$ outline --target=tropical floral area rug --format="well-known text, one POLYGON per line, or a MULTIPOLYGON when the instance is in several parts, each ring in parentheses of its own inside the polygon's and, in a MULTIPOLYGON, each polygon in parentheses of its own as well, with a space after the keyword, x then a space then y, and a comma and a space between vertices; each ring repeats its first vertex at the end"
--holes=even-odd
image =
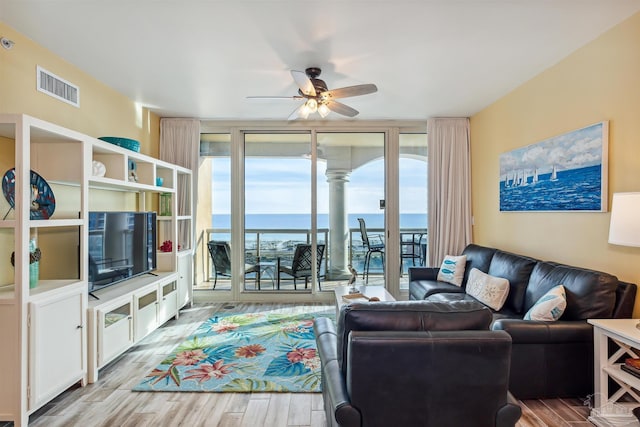
MULTIPOLYGON (((320 392, 320 360, 317 354, 312 320, 320 314, 287 314, 266 312, 215 316, 207 320, 140 383, 132 390, 137 391, 263 392, 320 392)), ((330 313, 321 313, 322 316, 335 317, 330 313)))

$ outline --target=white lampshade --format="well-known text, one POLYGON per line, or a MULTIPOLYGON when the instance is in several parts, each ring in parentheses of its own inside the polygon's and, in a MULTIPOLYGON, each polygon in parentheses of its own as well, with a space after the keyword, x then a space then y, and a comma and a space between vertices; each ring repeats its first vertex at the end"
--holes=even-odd
POLYGON ((613 194, 609 235, 608 243, 625 246, 640 247, 640 193, 617 193, 613 194))

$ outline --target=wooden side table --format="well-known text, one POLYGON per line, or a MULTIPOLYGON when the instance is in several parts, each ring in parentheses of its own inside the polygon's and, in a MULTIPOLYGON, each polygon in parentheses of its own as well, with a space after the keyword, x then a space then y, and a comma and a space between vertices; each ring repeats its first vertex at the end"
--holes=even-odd
POLYGON ((589 418, 592 423, 598 426, 622 425, 623 422, 626 427, 640 427, 640 423, 631 412, 633 408, 640 405, 640 378, 623 371, 620 366, 624 363, 624 359, 628 357, 640 357, 634 350, 640 350, 640 331, 637 327, 639 321, 635 319, 589 319, 588 321, 594 328, 594 407, 589 418), (611 395, 609 393, 609 377, 621 387, 611 395), (609 341, 617 347, 613 354, 609 357, 609 341), (618 402, 624 395, 632 398, 634 402, 618 402))

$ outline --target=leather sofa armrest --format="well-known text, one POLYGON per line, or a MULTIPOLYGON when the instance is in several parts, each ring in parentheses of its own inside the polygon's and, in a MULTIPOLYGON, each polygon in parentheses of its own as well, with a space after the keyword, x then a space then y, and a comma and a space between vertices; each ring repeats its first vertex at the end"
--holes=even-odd
POLYGON ((337 360, 332 360, 327 363, 323 363, 324 387, 323 393, 325 398, 325 405, 332 405, 328 409, 334 416, 338 424, 342 427, 360 427, 362 423, 360 412, 355 408, 351 404, 346 385, 343 379, 337 360))
POLYGON ((437 276, 440 268, 428 267, 408 267, 408 278, 409 282, 416 280, 433 280, 433 281, 437 280, 437 276))
POLYGON ((511 337, 514 346, 520 343, 534 344, 537 343, 554 343, 589 342, 593 342, 593 328, 585 321, 558 321, 554 322, 536 321, 532 321, 517 319, 499 319, 494 322, 492 326, 492 330, 505 330, 511 337))
MULTIPOLYGON (((340 369, 337 358, 337 335, 335 329, 334 323, 330 318, 321 317, 314 320, 314 329, 316 336, 316 341, 318 348, 318 353, 322 363, 323 379, 323 390, 325 406, 329 411, 328 416, 332 415, 338 424, 345 427, 354 426, 361 427, 361 416, 358 410, 352 407, 350 401, 345 382, 340 369)), ((327 425, 334 425, 332 421, 327 419, 327 425)))
POLYGON ((324 364, 332 360, 337 360, 337 335, 333 321, 331 319, 324 317, 314 319, 314 331, 316 335, 316 341, 318 348, 318 353, 324 364))
POLYGON ((522 414, 522 410, 517 400, 509 391, 507 394, 507 403, 501 408, 498 411, 496 419, 496 427, 514 427, 519 419, 520 419, 522 414))
POLYGON ((632 283, 624 282, 620 281, 616 290, 616 302, 612 318, 631 318, 633 313, 637 290, 637 286, 632 283))

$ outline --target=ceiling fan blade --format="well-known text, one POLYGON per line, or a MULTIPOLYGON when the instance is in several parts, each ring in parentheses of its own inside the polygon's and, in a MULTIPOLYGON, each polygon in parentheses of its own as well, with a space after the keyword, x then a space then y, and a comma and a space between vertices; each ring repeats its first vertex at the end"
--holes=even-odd
POLYGON ((291 70, 291 74, 294 80, 304 95, 312 96, 316 96, 316 92, 313 84, 309 78, 304 72, 293 70, 291 70))
POLYGON ((300 100, 305 98, 302 96, 247 96, 246 99, 268 100, 300 100))
POLYGON ((334 89, 321 93, 320 96, 329 99, 335 99, 356 96, 364 95, 376 92, 377 88, 375 84, 361 84, 363 85, 358 85, 334 89))
POLYGON ((354 117, 360 113, 358 111, 346 105, 336 101, 329 101, 325 103, 329 109, 334 112, 343 115, 350 117, 354 117))
POLYGON ((309 115, 307 110, 305 108, 306 104, 304 103, 297 108, 289 115, 288 120, 294 120, 298 118, 304 118, 306 119, 309 115))

